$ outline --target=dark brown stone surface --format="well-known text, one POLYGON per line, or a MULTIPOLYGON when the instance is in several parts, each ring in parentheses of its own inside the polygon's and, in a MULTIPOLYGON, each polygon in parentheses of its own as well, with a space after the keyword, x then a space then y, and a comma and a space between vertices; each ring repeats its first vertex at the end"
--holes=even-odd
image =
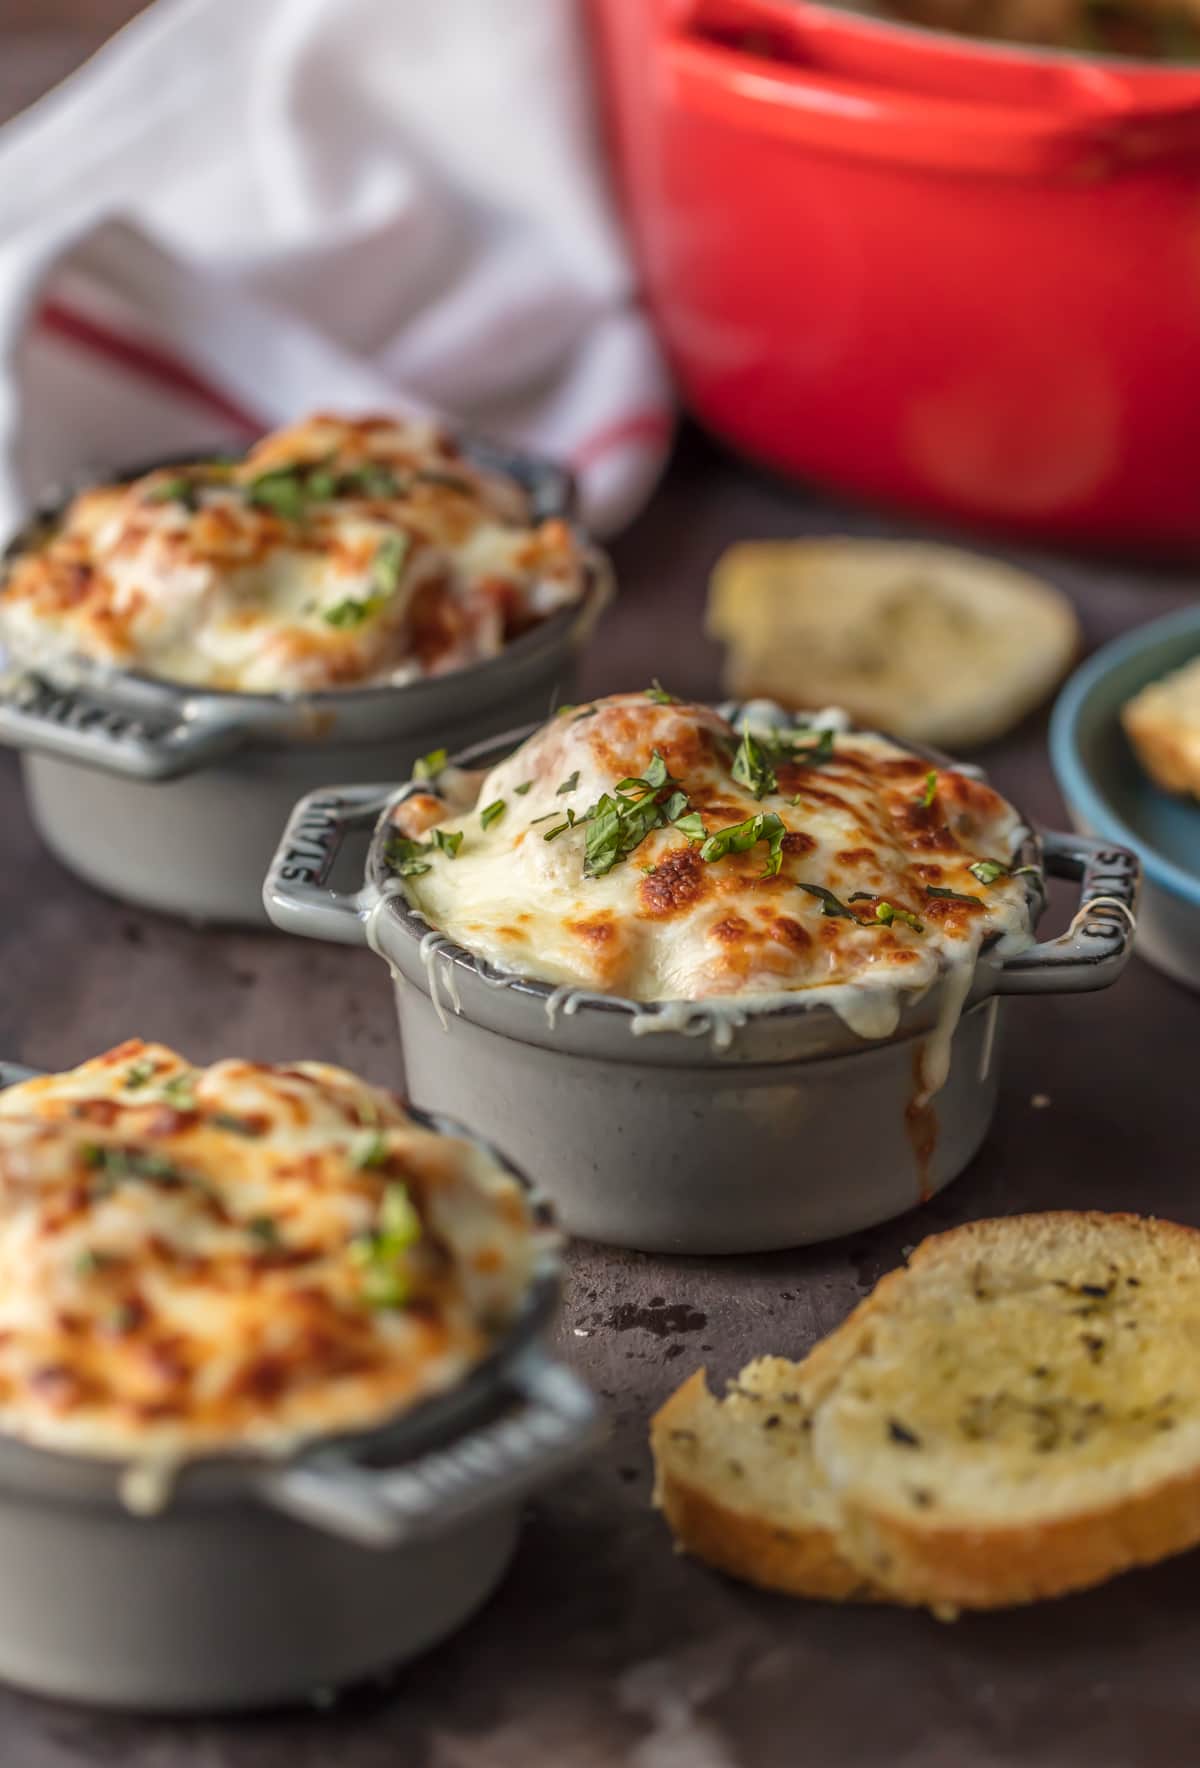
MULTIPOLYGON (((1055 1206, 1133 1207, 1200 1222, 1200 1103, 1193 1058, 1200 1006, 1138 963, 1110 996, 1012 1003, 997 1128, 969 1173, 930 1207, 864 1237, 801 1253, 725 1262, 652 1259, 576 1247, 560 1349, 605 1397, 612 1437, 587 1470, 533 1505, 513 1573, 493 1602, 457 1639, 399 1675, 390 1687, 348 1699, 331 1712, 287 1714, 240 1722, 164 1723, 91 1715, 0 1691, 0 1768, 640 1768, 1143 1768, 1182 1768, 1200 1758, 1200 1564, 1194 1556, 1059 1604, 947 1626, 920 1615, 795 1604, 740 1588, 675 1557, 649 1502, 646 1416, 699 1360, 722 1378, 756 1351, 802 1352, 924 1233, 981 1214, 1055 1206)), ((128 910, 87 891, 41 852, 26 821, 16 766, 0 758, 0 1055, 64 1066, 135 1031, 175 1043, 194 1057, 309 1055, 342 1061, 383 1082, 399 1078, 387 981, 371 957, 267 936, 204 933, 128 910)), ((690 440, 650 511, 616 549, 624 591, 588 666, 590 692, 644 684, 654 673, 682 694, 713 691, 717 654, 698 634, 706 569, 733 537, 897 527, 765 481, 690 440)), ((27 101, 136 8, 133 0, 13 0, 0 15, 0 115, 27 101)), ((1192 598, 1190 577, 1026 555, 1076 597, 1090 644, 1192 598)), ((985 757, 997 784, 1043 822, 1061 819, 1038 719, 985 757)), ((821 1184, 797 1150, 797 1182, 821 1184)))

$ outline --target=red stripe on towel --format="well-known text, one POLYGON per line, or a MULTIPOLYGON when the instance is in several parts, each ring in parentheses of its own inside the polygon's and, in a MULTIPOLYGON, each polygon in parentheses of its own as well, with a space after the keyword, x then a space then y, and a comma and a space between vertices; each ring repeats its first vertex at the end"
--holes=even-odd
POLYGON ((233 399, 201 378, 187 363, 157 345, 112 327, 53 299, 42 304, 37 319, 42 328, 129 370, 143 379, 204 406, 249 435, 259 436, 268 426, 233 399))
POLYGON ((665 444, 670 440, 674 426, 674 418, 670 412, 656 408, 639 411, 605 426, 588 437, 573 450, 570 457, 570 464, 577 472, 586 469, 611 450, 638 442, 665 444))

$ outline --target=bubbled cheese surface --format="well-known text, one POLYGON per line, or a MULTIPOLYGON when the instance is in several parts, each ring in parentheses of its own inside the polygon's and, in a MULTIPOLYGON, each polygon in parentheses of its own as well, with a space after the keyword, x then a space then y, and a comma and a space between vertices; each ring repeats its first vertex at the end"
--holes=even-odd
POLYGON ((541 1242, 521 1187, 473 1144, 420 1128, 392 1096, 337 1068, 307 1061, 277 1066, 230 1059, 199 1070, 171 1050, 134 1041, 67 1073, 40 1078, 0 1092, 0 1429, 42 1446, 105 1456, 186 1455, 249 1446, 277 1452, 326 1432, 369 1428, 454 1384, 487 1353, 522 1305, 541 1242))
POLYGON ((7 567, 0 595, 0 640, 27 666, 53 668, 85 660, 195 687, 244 692, 311 692, 435 675, 495 656, 513 639, 579 598, 585 585, 580 546, 564 521, 534 521, 515 483, 474 470, 448 438, 424 423, 318 416, 266 437, 242 461, 163 467, 129 484, 96 487, 75 497, 60 524, 7 567))
POLYGON ((986 939, 1028 940, 1029 918, 1023 881, 1007 872, 1023 832, 1014 809, 988 785, 951 768, 931 769, 928 761, 873 733, 796 730, 776 752, 762 795, 737 778, 739 735, 712 709, 636 693, 599 700, 556 717, 486 777, 471 807, 452 811, 430 790, 396 807, 402 889, 431 925, 489 962, 514 974, 648 1002, 744 997, 863 985, 918 992, 950 967, 972 965, 986 939), (658 827, 601 875, 588 875, 589 808, 620 798, 620 783, 653 772, 657 755, 670 778, 654 796, 686 798, 683 824, 658 827), (708 838, 760 816, 777 819, 775 856, 766 836, 744 850, 706 858, 708 838), (453 854, 434 840, 435 831, 463 837, 453 854), (996 862, 984 884, 969 868, 986 859, 996 862))

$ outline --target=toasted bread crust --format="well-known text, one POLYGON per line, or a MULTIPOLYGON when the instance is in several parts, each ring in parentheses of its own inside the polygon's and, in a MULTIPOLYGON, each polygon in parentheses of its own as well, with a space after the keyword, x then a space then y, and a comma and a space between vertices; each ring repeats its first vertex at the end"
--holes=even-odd
POLYGON ((727 646, 724 673, 725 690, 739 699, 768 698, 799 708, 836 704, 864 724, 950 748, 978 743, 1003 734, 1045 698, 1079 651, 1079 624, 1069 603, 1055 586, 992 558, 937 544, 843 537, 741 542, 726 550, 712 574, 707 629, 727 646))
POLYGON ((1188 794, 1200 798, 1200 731, 1180 721, 1163 698, 1146 694, 1137 696, 1122 709, 1122 723, 1144 769, 1160 788, 1174 794, 1188 794))
MULTIPOLYGON (((872 1348, 878 1330, 896 1304, 913 1300, 921 1310, 925 1284, 943 1308, 966 1272, 1012 1270, 1047 1273, 1098 1257, 1146 1261, 1137 1265, 1143 1285, 1158 1272, 1187 1296, 1200 1279, 1200 1230, 1133 1214, 1060 1211, 971 1223, 921 1242, 906 1267, 888 1274, 854 1312, 799 1365, 780 1365, 770 1378, 802 1395, 807 1416, 816 1420, 811 1461, 789 1461, 770 1517, 762 1514, 763 1462, 757 1462, 757 1485, 743 1509, 704 1464, 672 1450, 671 1430, 693 1431, 719 1409, 699 1371, 661 1408, 652 1427, 659 1481, 656 1497, 683 1549, 738 1578, 790 1593, 836 1600, 869 1599, 928 1606, 940 1614, 1016 1606, 1096 1585, 1119 1573, 1200 1545, 1200 1459, 1145 1480, 1101 1503, 1081 1506, 1010 1522, 986 1510, 975 1525, 963 1520, 962 1487, 954 1521, 942 1521, 935 1509, 907 1510, 879 1480, 860 1480, 852 1435, 839 1449, 840 1484, 833 1484, 820 1429, 825 1407, 836 1400, 842 1379, 872 1348), (808 1526, 803 1503, 796 1504, 796 1527, 788 1526, 788 1509, 798 1473, 820 1494, 821 1526, 808 1526)), ((724 1417, 722 1453, 736 1448, 739 1416, 724 1417)), ((872 1374, 870 1405, 882 1407, 872 1374)), ((958 1330, 972 1330, 968 1313, 958 1330)), ((921 1370, 911 1376, 919 1392, 921 1370)))
POLYGON ((888 1599, 940 1609, 987 1610, 1018 1606, 1096 1586, 1125 1571, 1157 1562, 1200 1545, 1200 1470, 1193 1476, 1167 1482, 1117 1507, 1087 1512, 1038 1527, 977 1530, 962 1528, 903 1528, 893 1516, 847 1514, 840 1544, 862 1567, 874 1566, 876 1579, 887 1587, 888 1599))
POLYGON ((651 1420, 651 1439, 656 1465, 655 1505, 661 1509, 681 1550, 726 1573, 761 1587, 805 1597, 838 1601, 871 1599, 877 1595, 863 1575, 842 1557, 831 1534, 823 1528, 787 1529, 746 1509, 736 1509, 722 1502, 707 1486, 702 1475, 690 1474, 671 1442, 674 1431, 690 1434, 700 1412, 714 1403, 707 1389, 705 1368, 700 1368, 669 1398, 651 1420))

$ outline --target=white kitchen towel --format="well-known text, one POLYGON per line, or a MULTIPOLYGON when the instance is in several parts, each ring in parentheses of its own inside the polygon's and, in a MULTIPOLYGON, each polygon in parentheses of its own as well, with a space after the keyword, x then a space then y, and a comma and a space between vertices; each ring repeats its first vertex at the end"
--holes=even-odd
POLYGON ((578 474, 585 518, 601 534, 621 526, 646 498, 665 457, 672 421, 669 389, 607 193, 577 0, 158 0, 79 72, 0 133, 0 529, 9 530, 41 490, 88 471, 233 442, 315 410, 433 409, 490 435, 569 462, 578 474))

